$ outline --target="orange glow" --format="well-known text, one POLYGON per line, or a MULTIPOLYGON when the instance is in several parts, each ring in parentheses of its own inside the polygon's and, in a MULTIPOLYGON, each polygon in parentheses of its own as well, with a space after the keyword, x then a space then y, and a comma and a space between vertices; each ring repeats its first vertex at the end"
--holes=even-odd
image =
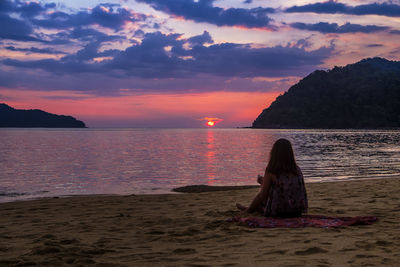
MULTIPOLYGON (((204 121, 204 126, 209 127, 207 121, 214 121, 214 127, 218 124, 224 127, 249 126, 265 107, 266 108, 281 92, 215 92, 184 94, 162 94, 128 95, 128 91, 118 96, 98 96, 88 93, 69 91, 37 91, 8 89, 0 87, 0 94, 4 100, 0 101, 19 109, 39 109, 58 114, 71 115, 86 122, 89 127, 101 126, 108 126, 100 121, 151 121, 160 118, 160 114, 166 118, 183 117, 192 121, 195 127, 198 120, 204 121), (214 116, 204 117, 205 112, 214 116)), ((134 123, 125 125, 135 127, 134 123)))
POLYGON ((94 60, 92 61, 97 62, 101 62, 105 60, 110 60, 114 58, 110 57, 97 57, 92 59, 94 60))
POLYGON ((207 125, 211 127, 215 125, 215 122, 213 121, 209 121, 208 120, 207 125))
POLYGON ((247 27, 243 25, 237 25, 233 26, 234 28, 242 30, 254 30, 259 31, 274 32, 275 30, 271 28, 263 27, 247 27))

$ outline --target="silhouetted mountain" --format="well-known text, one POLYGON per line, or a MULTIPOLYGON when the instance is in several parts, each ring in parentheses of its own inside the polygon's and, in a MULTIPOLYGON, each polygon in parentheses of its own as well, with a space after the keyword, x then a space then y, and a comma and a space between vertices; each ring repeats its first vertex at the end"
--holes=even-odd
POLYGON ((22 127, 27 128, 32 127, 55 128, 83 128, 87 126, 81 121, 77 120, 71 116, 57 115, 45 112, 41 110, 21 110, 15 109, 5 104, 0 104, 0 127, 22 127))
POLYGON ((254 128, 330 128, 335 129, 362 128, 385 128, 400 127, 400 62, 387 60, 382 58, 369 58, 343 67, 336 67, 327 71, 315 71, 290 88, 287 92, 277 97, 275 101, 257 117, 252 126, 254 128))

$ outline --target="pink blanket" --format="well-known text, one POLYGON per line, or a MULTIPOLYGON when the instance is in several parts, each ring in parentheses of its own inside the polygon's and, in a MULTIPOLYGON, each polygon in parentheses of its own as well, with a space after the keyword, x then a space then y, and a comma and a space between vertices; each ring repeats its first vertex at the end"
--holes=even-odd
POLYGON ((378 220, 377 217, 371 216, 342 217, 332 217, 320 215, 304 215, 300 217, 290 218, 257 217, 245 217, 235 216, 227 221, 242 223, 246 224, 251 227, 262 228, 290 228, 313 227, 328 228, 333 227, 337 227, 359 225, 368 225, 378 220))

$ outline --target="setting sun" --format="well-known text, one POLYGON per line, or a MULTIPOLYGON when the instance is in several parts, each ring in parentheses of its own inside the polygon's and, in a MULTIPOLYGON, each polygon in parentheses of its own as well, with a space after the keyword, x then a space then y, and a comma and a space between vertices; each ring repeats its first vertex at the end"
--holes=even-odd
POLYGON ((218 123, 222 121, 223 121, 223 119, 215 117, 203 117, 205 118, 198 119, 196 120, 206 121, 205 125, 209 127, 213 127, 214 126, 218 123))

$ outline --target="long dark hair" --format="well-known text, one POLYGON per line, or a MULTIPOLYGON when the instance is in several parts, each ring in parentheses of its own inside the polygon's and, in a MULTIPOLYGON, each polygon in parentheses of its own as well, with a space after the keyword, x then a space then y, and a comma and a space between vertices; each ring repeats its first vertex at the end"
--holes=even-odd
POLYGON ((298 176, 298 171, 293 151, 292 146, 289 140, 281 138, 276 141, 271 149, 269 162, 265 171, 274 174, 278 176, 283 173, 290 173, 298 176))

